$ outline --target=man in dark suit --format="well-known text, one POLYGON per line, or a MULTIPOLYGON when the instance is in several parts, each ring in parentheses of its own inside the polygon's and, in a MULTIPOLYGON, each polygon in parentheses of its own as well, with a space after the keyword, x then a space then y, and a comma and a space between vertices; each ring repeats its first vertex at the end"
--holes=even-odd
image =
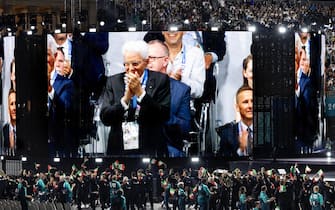
MULTIPOLYGON (((165 132, 167 136, 168 140, 168 148, 170 157, 177 157, 184 156, 184 153, 182 152, 183 144, 183 139, 187 139, 190 129, 190 122, 191 118, 190 111, 190 87, 183 83, 170 77, 171 104, 170 111, 170 119, 166 122, 165 126, 165 132)), ((169 60, 169 51, 166 45, 161 41, 157 40, 153 40, 148 43, 149 44, 148 59, 149 57, 148 69, 154 71, 158 71, 162 73, 167 74, 166 70, 169 60)))
POLYGON ((21 140, 17 139, 16 130, 16 92, 12 89, 10 89, 8 95, 8 104, 9 118, 10 116, 9 122, 4 125, 3 130, 3 141, 4 151, 5 155, 13 156, 18 155, 20 154, 23 146, 21 140))
POLYGON ((248 156, 252 155, 252 148, 253 144, 252 140, 253 136, 253 96, 252 89, 248 86, 243 86, 239 88, 236 94, 236 110, 240 113, 241 119, 239 122, 231 122, 226 124, 221 127, 217 128, 218 135, 220 136, 220 145, 219 154, 228 157, 248 156))
POLYGON ((109 136, 107 152, 110 155, 118 155, 125 154, 140 155, 163 156, 167 154, 167 149, 166 140, 163 133, 163 123, 169 119, 170 107, 170 84, 168 76, 160 73, 147 70, 146 68, 148 61, 148 45, 143 41, 130 41, 123 44, 122 52, 124 59, 125 73, 117 74, 107 79, 100 116, 103 123, 111 128, 109 136), (131 122, 135 122, 132 127, 136 129, 138 135, 131 139, 135 146, 132 150, 125 151, 125 142, 127 141, 124 129, 126 125, 123 121, 131 122), (136 127, 138 124, 138 130, 136 127))
POLYGON ((73 81, 64 76, 63 68, 65 61, 65 57, 63 52, 61 49, 57 49, 55 56, 54 69, 51 73, 50 82, 51 88, 48 94, 49 96, 49 131, 50 153, 53 156, 57 152, 59 156, 74 157, 77 155, 77 146, 74 141, 73 134, 73 129, 72 125, 73 121, 72 113, 73 114, 72 106, 73 94, 74 88, 73 81))
POLYGON ((300 57, 299 68, 297 72, 297 84, 295 102, 296 117, 295 118, 297 144, 296 145, 296 152, 300 153, 302 148, 307 153, 311 152, 313 145, 317 127, 316 100, 316 94, 309 76, 310 72, 310 63, 308 55, 306 53, 306 49, 303 47, 300 52, 300 57))

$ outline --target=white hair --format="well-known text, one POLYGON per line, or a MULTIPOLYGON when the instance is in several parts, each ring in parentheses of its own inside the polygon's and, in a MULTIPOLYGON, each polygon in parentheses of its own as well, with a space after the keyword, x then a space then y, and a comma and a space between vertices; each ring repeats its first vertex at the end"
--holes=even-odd
POLYGON ((141 40, 137 40, 135 41, 128 41, 123 44, 122 49, 122 53, 123 57, 127 52, 139 53, 142 57, 143 59, 147 59, 148 57, 148 45, 145 41, 141 40))
POLYGON ((47 37, 47 49, 50 49, 53 55, 57 52, 57 44, 54 38, 51 34, 48 34, 47 37))

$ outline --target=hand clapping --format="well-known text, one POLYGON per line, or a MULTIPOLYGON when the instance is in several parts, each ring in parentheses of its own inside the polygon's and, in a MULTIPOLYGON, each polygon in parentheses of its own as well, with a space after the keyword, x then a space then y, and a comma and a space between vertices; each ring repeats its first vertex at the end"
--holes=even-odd
POLYGON ((125 79, 124 77, 126 87, 125 89, 124 98, 125 96, 125 101, 129 102, 132 97, 136 95, 136 96, 140 96, 143 92, 143 90, 141 86, 141 79, 138 73, 136 72, 130 72, 130 71, 125 74, 125 79))

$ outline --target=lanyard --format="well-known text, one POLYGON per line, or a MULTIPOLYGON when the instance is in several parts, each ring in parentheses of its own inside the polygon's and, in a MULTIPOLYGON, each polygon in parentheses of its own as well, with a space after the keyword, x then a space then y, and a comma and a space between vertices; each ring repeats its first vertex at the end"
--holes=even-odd
MULTIPOLYGON (((135 115, 135 119, 137 119, 139 115, 140 107, 141 106, 137 104, 137 96, 134 96, 132 99, 132 104, 134 108, 136 107, 135 115)), ((147 82, 148 78, 148 69, 145 69, 143 77, 141 83, 142 88, 145 89, 146 87, 147 82)))
POLYGON ((181 69, 184 70, 186 61, 186 49, 184 44, 183 47, 181 54, 182 52, 182 58, 181 69))

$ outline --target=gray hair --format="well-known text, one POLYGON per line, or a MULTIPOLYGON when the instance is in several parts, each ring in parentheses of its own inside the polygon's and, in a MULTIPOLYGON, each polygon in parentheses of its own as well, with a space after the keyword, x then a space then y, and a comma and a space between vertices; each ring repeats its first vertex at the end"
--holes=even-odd
POLYGON ((53 55, 57 52, 57 44, 54 38, 51 34, 48 34, 47 37, 47 49, 50 49, 53 55))
POLYGON ((156 40, 152 40, 148 42, 149 47, 151 45, 158 44, 160 46, 164 53, 164 55, 169 56, 169 50, 167 45, 163 42, 161 40, 155 39, 156 40))
POLYGON ((127 52, 139 53, 142 57, 143 59, 147 59, 148 57, 148 45, 145 41, 141 40, 138 40, 134 41, 127 41, 122 47, 122 53, 123 57, 127 52))

